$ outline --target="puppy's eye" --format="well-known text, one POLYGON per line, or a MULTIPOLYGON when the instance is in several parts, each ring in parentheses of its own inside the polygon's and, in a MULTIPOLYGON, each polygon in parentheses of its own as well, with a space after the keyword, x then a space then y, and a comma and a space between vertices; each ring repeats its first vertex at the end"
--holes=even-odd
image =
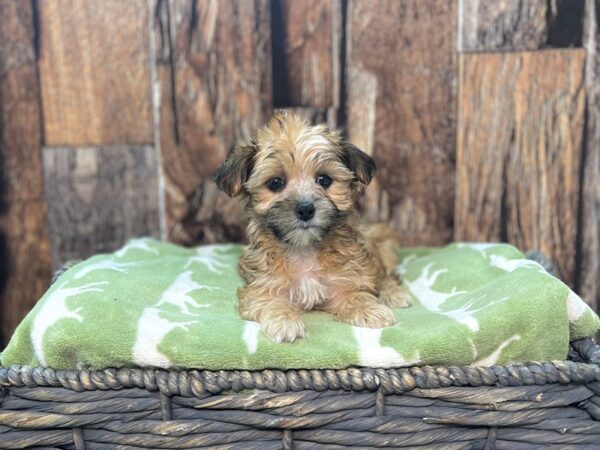
POLYGON ((317 176, 316 181, 319 185, 325 188, 327 188, 331 185, 333 181, 331 177, 327 175, 323 174, 317 176))
POLYGON ((281 191, 284 187, 285 186, 285 182, 282 178, 278 177, 275 177, 271 179, 266 183, 266 186, 270 191, 275 192, 281 191))

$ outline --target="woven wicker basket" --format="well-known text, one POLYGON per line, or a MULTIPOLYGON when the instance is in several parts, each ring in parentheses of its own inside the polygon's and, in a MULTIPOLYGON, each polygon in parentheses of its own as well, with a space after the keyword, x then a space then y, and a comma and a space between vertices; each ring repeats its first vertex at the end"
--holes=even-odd
MULTIPOLYGON (((202 448, 237 449, 337 449, 341 448, 486 449, 600 449, 600 347, 589 339, 572 343, 568 361, 549 362, 487 367, 418 367, 399 369, 294 370, 232 371, 172 371, 123 368, 98 371, 64 371, 16 366, 0 369, 0 449, 34 448, 39 449, 189 449, 202 448)), ((527 256, 541 263, 551 272, 553 267, 538 251, 527 256)))
POLYGON ((590 340, 573 342, 570 361, 487 367, 428 367, 400 369, 375 369, 260 371, 173 371, 130 369, 111 369, 100 371, 59 371, 18 366, 0 369, 0 449, 28 448, 93 449, 227 448, 236 449, 372 448, 376 447, 454 449, 528 449, 547 448, 592 449, 600 446, 600 348, 590 340))

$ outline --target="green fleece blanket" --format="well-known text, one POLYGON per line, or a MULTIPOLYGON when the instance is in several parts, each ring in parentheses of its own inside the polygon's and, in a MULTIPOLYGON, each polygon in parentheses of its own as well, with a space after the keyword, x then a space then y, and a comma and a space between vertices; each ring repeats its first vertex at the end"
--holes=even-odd
POLYGON ((396 311, 397 325, 383 329, 367 329, 336 322, 327 313, 313 312, 304 315, 309 337, 293 344, 274 344, 261 335, 259 324, 241 319, 236 310, 236 289, 243 284, 236 267, 241 247, 236 245, 206 246, 190 249, 148 239, 135 239, 113 254, 95 256, 71 268, 55 282, 17 329, 12 340, 1 356, 2 365, 19 364, 63 369, 135 366, 171 368, 237 369, 288 368, 343 368, 351 366, 396 367, 415 365, 487 365, 534 360, 566 359, 569 340, 591 336, 600 326, 599 318, 567 286, 511 246, 500 244, 455 244, 439 249, 409 249, 402 251, 398 272, 416 299, 414 306, 396 311))

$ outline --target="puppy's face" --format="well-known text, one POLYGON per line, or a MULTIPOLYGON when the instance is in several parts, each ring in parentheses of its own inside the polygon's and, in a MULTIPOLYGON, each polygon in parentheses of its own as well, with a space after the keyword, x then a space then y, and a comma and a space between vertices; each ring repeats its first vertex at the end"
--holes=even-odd
POLYGON ((341 223, 354 209, 356 197, 371 180, 375 167, 373 159, 352 145, 343 142, 337 132, 328 130, 324 125, 311 126, 298 117, 290 114, 278 114, 264 127, 259 130, 251 144, 238 148, 232 153, 218 173, 216 179, 218 186, 231 196, 243 195, 254 219, 258 221, 280 241, 294 247, 308 246, 322 240, 330 230, 341 223))

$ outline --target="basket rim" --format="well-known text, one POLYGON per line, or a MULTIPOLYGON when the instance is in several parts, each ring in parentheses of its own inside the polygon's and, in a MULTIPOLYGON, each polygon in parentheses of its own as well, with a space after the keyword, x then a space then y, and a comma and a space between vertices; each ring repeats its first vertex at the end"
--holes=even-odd
POLYGON ((512 387, 551 384, 585 384, 600 381, 600 346, 590 338, 570 343, 575 356, 586 362, 577 362, 572 360, 522 363, 484 367, 460 366, 441 367, 437 366, 427 366, 390 369, 371 368, 262 370, 258 371, 238 370, 227 370, 213 371, 197 369, 173 370, 145 368, 109 368, 101 370, 57 370, 49 368, 14 365, 9 367, 0 367, 0 398, 4 389, 14 387, 59 387, 74 391, 113 390, 139 388, 169 396, 202 396, 253 389, 265 390, 277 393, 305 390, 381 391, 385 394, 399 393, 417 389, 432 389, 448 387, 512 387))

